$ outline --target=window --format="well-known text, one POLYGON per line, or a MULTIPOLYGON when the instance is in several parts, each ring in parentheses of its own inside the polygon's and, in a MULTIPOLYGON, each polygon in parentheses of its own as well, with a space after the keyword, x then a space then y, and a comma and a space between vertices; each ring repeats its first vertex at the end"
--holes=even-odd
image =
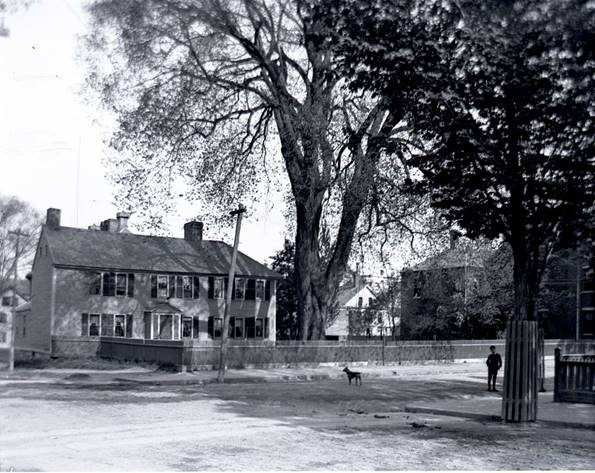
POLYGON ((125 316, 123 315, 115 315, 114 330, 114 336, 119 337, 124 337, 125 333, 125 316))
POLYGON ((420 298, 421 296, 422 290, 424 283, 424 274, 420 271, 415 277, 413 291, 413 298, 420 298))
POLYGON ((234 292, 234 298, 240 300, 244 299, 245 292, 246 280, 242 278, 237 278, 235 279, 234 292))
POLYGON ((183 317, 182 322, 182 337, 185 338, 191 338, 192 336, 192 329, 193 319, 190 317, 183 317))
POLYGON ((374 300, 373 298, 369 298, 368 301, 368 306, 371 306, 369 307, 373 306, 374 300))
POLYGON ((0 312, 0 323, 7 323, 7 314, 2 312, 0 312))
POLYGON ((265 292, 265 281, 263 280, 256 280, 255 287, 255 296, 256 300, 264 300, 265 292))
POLYGON ((99 336, 100 330, 100 315, 98 314, 90 314, 89 317, 89 336, 99 336))
POLYGON ((81 336, 99 336, 100 332, 100 314, 91 314, 83 313, 81 317, 81 336))
POLYGON ((3 298, 2 296, 2 306, 11 306, 12 304, 12 297, 8 296, 4 296, 3 298))
POLYGON ((218 339, 216 338, 221 338, 222 334, 222 318, 216 318, 214 319, 213 332, 213 338, 218 339))
POLYGON ((89 293, 92 295, 100 295, 102 294, 101 285, 102 287, 101 281, 102 283, 102 274, 98 272, 96 273, 91 273, 90 278, 91 280, 89 289, 89 293))
POLYGON ((192 298, 193 296, 193 292, 192 277, 188 276, 184 276, 182 279, 183 289, 183 297, 186 298, 192 298))
POLYGON ((116 275, 116 296, 126 296, 127 292, 127 275, 123 273, 119 273, 117 274, 116 275))
POLYGON ((114 334, 113 318, 113 314, 101 314, 101 325, 100 330, 101 336, 113 336, 114 334))
POLYGON ((168 298, 175 298, 176 296, 176 277, 170 275, 168 278, 169 284, 168 298))
POLYGON ((224 297, 224 279, 222 278, 214 278, 213 285, 213 298, 218 299, 223 299, 224 297))
POLYGON ((234 321, 234 326, 233 337, 236 338, 244 338, 244 319, 242 318, 235 318, 234 321))
POLYGON ((157 278, 157 297, 159 298, 166 299, 168 296, 168 277, 163 275, 159 275, 157 278))
POLYGON ((364 298, 360 297, 358 299, 358 306, 360 309, 363 305, 363 299, 364 298))
POLYGON ((2 331, 0 331, 0 343, 6 343, 7 339, 7 337, 6 332, 2 331))
POLYGON ((256 281, 253 279, 249 279, 246 281, 245 294, 245 300, 255 300, 255 291, 256 281))
POLYGON ((256 318, 255 333, 255 338, 262 338, 263 336, 263 320, 262 318, 258 318, 257 320, 256 318))
POLYGON ((164 339, 171 340, 173 333, 173 318, 171 314, 159 314, 159 339, 164 339))

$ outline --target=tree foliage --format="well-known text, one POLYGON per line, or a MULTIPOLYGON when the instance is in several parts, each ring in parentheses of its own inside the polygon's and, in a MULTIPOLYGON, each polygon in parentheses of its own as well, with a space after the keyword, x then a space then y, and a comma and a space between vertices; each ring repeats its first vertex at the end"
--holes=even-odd
POLYGON ((30 266, 38 238, 41 221, 40 215, 27 203, 15 197, 0 196, 0 292, 5 288, 11 285, 14 272, 16 248, 16 236, 10 233, 19 230, 28 235, 20 238, 19 245, 19 271, 30 266))
POLYGON ((277 339, 297 339, 298 332, 297 305, 295 277, 294 263, 295 257, 295 244, 286 239, 282 250, 276 252, 272 259, 271 269, 275 270, 283 276, 282 280, 278 281, 276 288, 276 317, 277 339))
POLYGON ((202 218, 226 214, 229 207, 240 198, 255 201, 264 181, 275 187, 289 186, 295 226, 296 287, 301 338, 322 338, 327 316, 348 261, 357 229, 369 234, 379 227, 393 229, 388 234, 415 232, 416 210, 424 205, 423 199, 403 196, 399 189, 406 175, 385 152, 402 133, 403 110, 389 107, 385 98, 350 91, 329 40, 329 26, 319 10, 320 3, 303 0, 205 0, 193 2, 181 0, 96 0, 91 4, 92 30, 86 39, 89 47, 89 84, 118 120, 111 143, 116 153, 111 161, 115 179, 126 201, 153 225, 159 225, 178 195, 176 184, 183 181, 190 187, 183 197, 200 203, 202 218))
POLYGON ((595 198, 594 172, 595 132, 595 9, 592 2, 566 0, 556 1, 386 1, 345 0, 334 5, 345 20, 335 36, 335 42, 343 57, 343 67, 353 75, 353 89, 371 91, 388 99, 393 107, 400 110, 408 103, 406 120, 410 126, 411 144, 399 143, 394 156, 405 154, 409 165, 423 174, 421 181, 412 174, 411 190, 428 194, 434 206, 466 230, 468 236, 502 237, 510 244, 513 256, 514 316, 519 319, 532 319, 540 281, 548 254, 568 234, 579 231, 592 211, 595 198), (406 87, 411 80, 423 81, 423 87, 416 89, 406 87), (422 64, 426 75, 422 78, 413 65, 422 64), (420 43, 407 37, 424 38, 420 43))

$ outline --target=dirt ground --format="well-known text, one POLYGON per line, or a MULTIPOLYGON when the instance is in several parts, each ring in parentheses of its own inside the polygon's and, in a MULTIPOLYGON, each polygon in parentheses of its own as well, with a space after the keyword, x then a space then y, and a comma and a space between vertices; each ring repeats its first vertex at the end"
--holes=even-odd
POLYGON ((36 384, 3 385, 0 392, 0 470, 175 470, 342 470, 459 469, 463 470, 530 469, 591 469, 595 464, 595 436, 592 430, 554 428, 541 425, 516 426, 454 418, 406 413, 402 410, 406 403, 424 399, 457 398, 484 393, 483 376, 460 379, 369 379, 360 387, 350 386, 343 380, 294 383, 266 383, 193 386, 125 386, 85 387, 74 385, 36 384))

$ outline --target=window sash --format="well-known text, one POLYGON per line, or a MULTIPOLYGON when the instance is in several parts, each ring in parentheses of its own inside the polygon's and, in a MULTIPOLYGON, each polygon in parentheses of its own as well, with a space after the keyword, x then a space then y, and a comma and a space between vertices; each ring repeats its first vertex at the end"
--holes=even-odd
POLYGON ((257 279, 255 285, 255 299, 258 300, 264 300, 265 292, 265 281, 263 280, 257 279))
POLYGON ((127 274, 125 273, 116 273, 116 296, 126 296, 127 292, 127 274))
POLYGON ((119 337, 124 337, 126 333, 126 318, 125 316, 120 314, 116 314, 115 316, 114 314, 114 336, 119 337))
POLYGON ((214 281, 214 289, 213 294, 215 299, 223 299, 224 297, 224 279, 222 278, 215 278, 214 281))
POLYGON ((182 337, 185 338, 192 338, 193 330, 193 319, 194 318, 185 316, 182 320, 182 337))
POLYGON ((183 297, 186 298, 192 298, 193 296, 193 292, 192 277, 190 276, 184 276, 180 279, 182 279, 183 297))
POLYGON ((168 296, 168 277, 164 275, 158 275, 157 280, 157 294, 158 298, 161 298, 166 299, 168 296))
POLYGON ((103 296, 115 296, 116 292, 116 273, 110 272, 111 273, 103 273, 103 296))
POLYGON ((245 295, 245 291, 246 281, 244 278, 235 278, 235 283, 234 298, 239 300, 243 300, 245 295))

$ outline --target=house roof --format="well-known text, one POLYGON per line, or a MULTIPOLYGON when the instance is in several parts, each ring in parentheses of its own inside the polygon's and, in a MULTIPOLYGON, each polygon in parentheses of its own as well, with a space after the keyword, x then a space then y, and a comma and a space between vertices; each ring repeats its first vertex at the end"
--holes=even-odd
POLYGON ((340 307, 346 306, 349 301, 353 299, 356 295, 362 291, 367 289, 374 297, 376 297, 372 290, 366 285, 361 285, 358 287, 352 285, 350 286, 344 286, 339 289, 337 295, 337 302, 340 307))
POLYGON ((430 257, 418 264, 408 269, 410 271, 422 271, 435 269, 439 269, 463 267, 469 267, 484 268, 484 260, 490 251, 470 248, 465 245, 461 245, 451 249, 445 250, 437 255, 430 257))
MULTIPOLYGON (((174 273, 215 274, 227 275, 231 259, 232 248, 224 242, 209 240, 198 242, 190 242, 181 238, 162 237, 66 227, 50 228, 45 226, 44 231, 50 250, 51 257, 54 265, 66 267, 91 268, 117 270, 131 270, 174 273)), ((281 279, 280 274, 267 268, 245 254, 238 252, 236 270, 236 276, 254 276, 281 279)))

